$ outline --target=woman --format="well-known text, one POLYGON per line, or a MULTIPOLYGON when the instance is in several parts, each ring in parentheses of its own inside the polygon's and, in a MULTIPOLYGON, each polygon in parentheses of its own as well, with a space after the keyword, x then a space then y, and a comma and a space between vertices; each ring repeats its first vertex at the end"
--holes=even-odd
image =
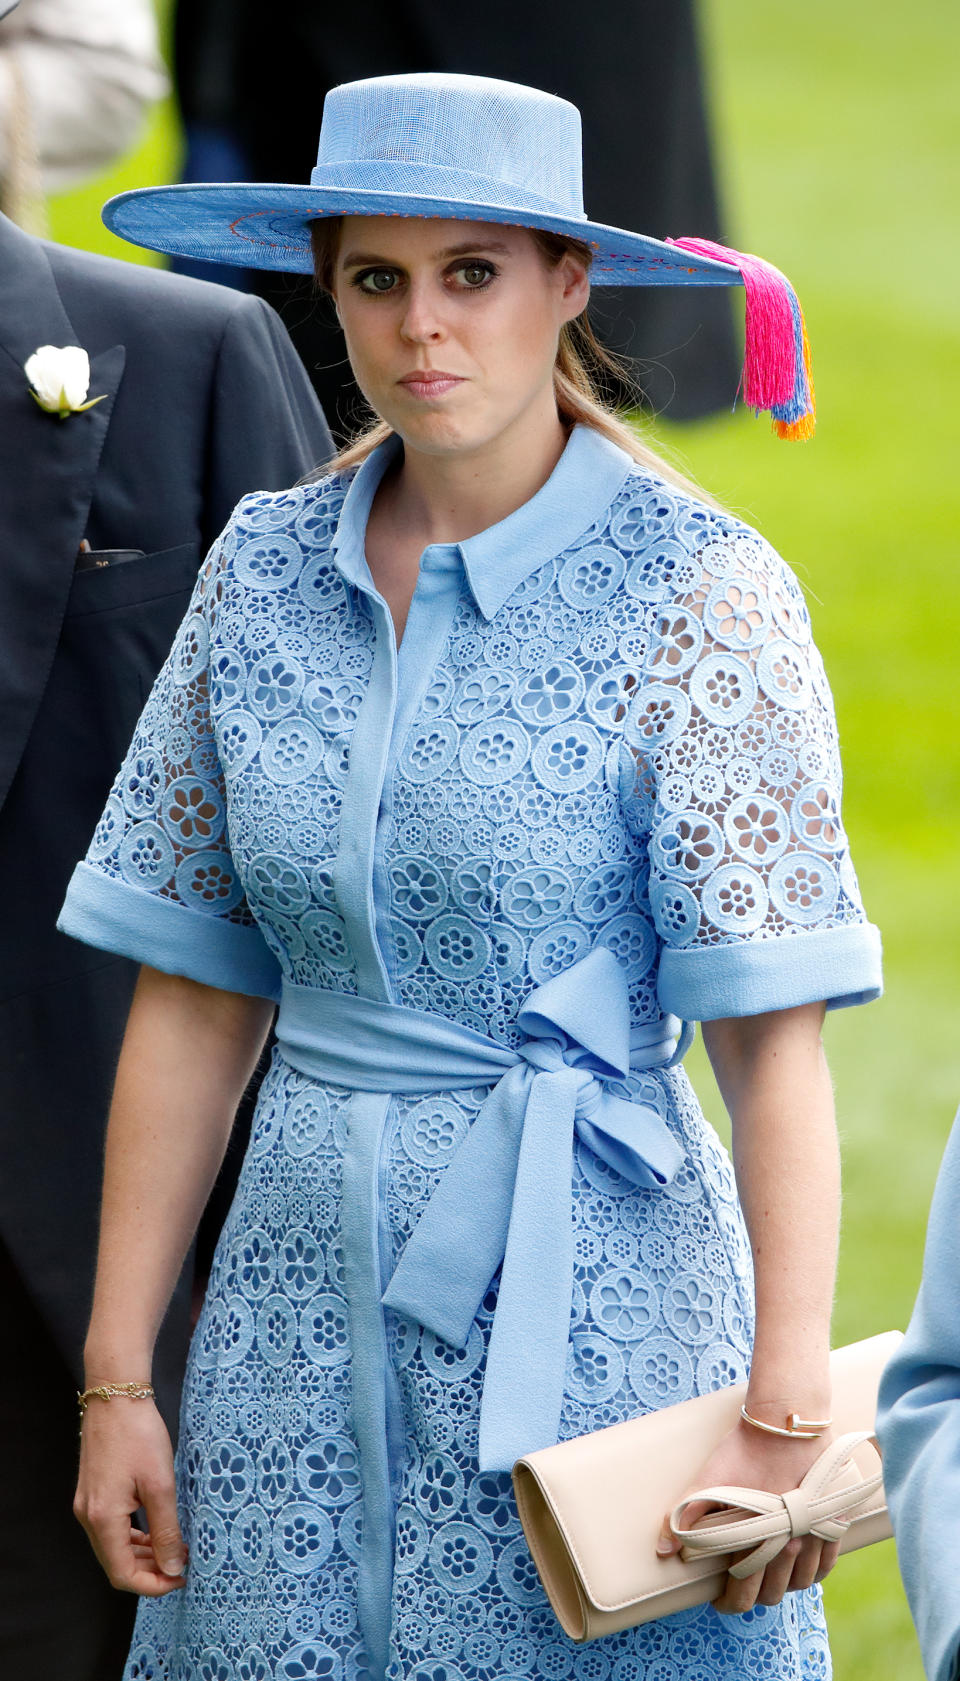
MULTIPOLYGON (((312 188, 165 188, 118 201, 112 223, 148 244, 223 256, 242 239, 260 261, 302 267, 313 231, 319 275, 334 294, 357 379, 383 424, 316 484, 243 501, 213 553, 63 914, 66 930, 144 961, 112 1106, 97 1297, 87 1347, 89 1385, 144 1382, 153 1335, 279 996, 278 1043, 193 1347, 184 1400, 177 1517, 169 1445, 148 1398, 89 1402, 77 1509, 115 1582, 144 1595, 128 1676, 421 1678, 823 1676, 829 1665, 816 1583, 834 1550, 808 1539, 752 1579, 729 1583, 711 1606, 577 1650, 560 1635, 524 1548, 507 1476, 518 1453, 742 1377, 752 1356, 748 1409, 760 1423, 829 1417, 827 1354, 839 1190, 830 1090, 818 1038, 823 1008, 874 995, 879 971, 837 814, 838 769, 829 696, 796 581, 757 536, 688 491, 585 395, 571 335, 594 277, 726 283, 732 276, 706 257, 587 222, 578 206, 578 125, 573 108, 532 90, 467 77, 401 77, 348 85, 329 95, 312 188), (679 1016, 700 1020, 728 1108, 756 1282, 731 1172, 679 1066, 679 1016), (150 1537, 129 1524, 142 1503, 150 1537)), ((739 1425, 697 1480, 793 1487, 824 1444, 739 1425)))

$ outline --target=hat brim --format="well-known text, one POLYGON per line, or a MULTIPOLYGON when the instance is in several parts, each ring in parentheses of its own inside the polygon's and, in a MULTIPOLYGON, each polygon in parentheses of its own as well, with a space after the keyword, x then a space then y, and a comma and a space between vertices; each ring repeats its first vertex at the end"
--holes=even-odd
POLYGON ((371 190, 277 184, 202 183, 134 189, 109 199, 102 212, 104 224, 120 237, 145 248, 185 258, 242 267, 313 273, 310 223, 326 216, 357 215, 463 220, 521 226, 566 235, 584 241, 592 248, 591 283, 598 286, 741 285, 740 272, 732 266, 685 252, 657 239, 586 220, 514 207, 371 190))

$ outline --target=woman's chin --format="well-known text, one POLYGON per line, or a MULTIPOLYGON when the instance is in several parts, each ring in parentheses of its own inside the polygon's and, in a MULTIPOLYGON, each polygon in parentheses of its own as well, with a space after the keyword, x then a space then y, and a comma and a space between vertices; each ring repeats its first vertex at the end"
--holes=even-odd
POLYGON ((427 454, 439 455, 469 451, 488 441, 488 429, 477 418, 448 412, 438 405, 420 408, 415 412, 396 413, 388 419, 407 447, 427 454))

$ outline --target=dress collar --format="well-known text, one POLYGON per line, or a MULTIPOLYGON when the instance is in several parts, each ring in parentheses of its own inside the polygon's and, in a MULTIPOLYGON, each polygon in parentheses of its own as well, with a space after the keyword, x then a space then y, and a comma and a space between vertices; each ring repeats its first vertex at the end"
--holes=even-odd
MULTIPOLYGON (((604 513, 634 465, 630 456, 591 427, 576 425, 554 471, 538 492, 506 519, 455 546, 459 551, 470 588, 480 613, 489 620, 530 573, 569 546, 604 513)), ((393 436, 371 453, 353 478, 343 503, 338 528, 332 542, 338 568, 347 581, 361 588, 374 588, 363 550, 369 512, 381 479, 400 448, 400 440, 393 436)))

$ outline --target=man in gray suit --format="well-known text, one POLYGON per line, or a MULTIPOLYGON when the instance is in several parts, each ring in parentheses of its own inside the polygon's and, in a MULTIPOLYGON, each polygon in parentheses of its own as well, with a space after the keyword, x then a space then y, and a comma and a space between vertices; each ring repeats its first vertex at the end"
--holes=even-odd
MULTIPOLYGON (((76 1455, 76 1390, 94 1268, 103 1129, 134 970, 56 933, 55 920, 75 857, 84 851, 157 670, 167 651, 206 548, 247 490, 284 488, 332 453, 325 421, 285 332, 266 303, 232 290, 41 242, 0 216, 0 877, 5 901, 0 926, 0 1361, 0 1674, 23 1681, 111 1681, 122 1669, 134 1603, 109 1588, 71 1511, 76 1455), (43 345, 83 347, 90 356, 92 406, 61 418, 33 400, 23 364, 43 345)), ((154 1377, 169 1417, 174 1410, 188 1331, 190 1280, 185 1275, 167 1320, 154 1377)))

